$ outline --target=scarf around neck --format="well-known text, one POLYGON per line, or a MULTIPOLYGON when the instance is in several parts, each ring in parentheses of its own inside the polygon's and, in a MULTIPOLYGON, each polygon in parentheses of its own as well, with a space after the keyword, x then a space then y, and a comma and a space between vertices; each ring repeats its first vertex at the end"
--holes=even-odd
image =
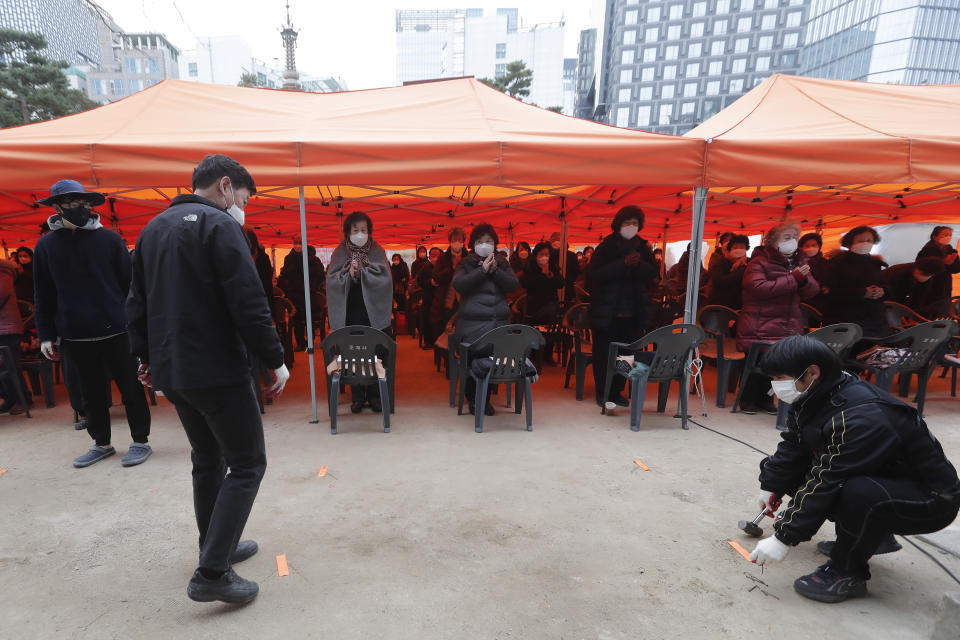
POLYGON ((347 266, 355 260, 360 264, 362 268, 370 265, 369 256, 373 243, 372 238, 368 237, 366 244, 362 247, 358 247, 351 242, 348 237, 344 241, 345 249, 349 258, 347 266))

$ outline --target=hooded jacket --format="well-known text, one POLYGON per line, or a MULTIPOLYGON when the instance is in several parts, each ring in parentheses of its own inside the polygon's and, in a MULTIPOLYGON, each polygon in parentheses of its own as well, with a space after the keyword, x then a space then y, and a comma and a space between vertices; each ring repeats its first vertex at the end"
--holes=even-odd
POLYGON ((47 219, 51 232, 38 239, 34 255, 35 319, 39 341, 54 341, 60 338, 68 340, 85 340, 115 336, 126 331, 127 321, 125 306, 131 275, 130 257, 124 242, 118 234, 101 226, 99 215, 94 214, 83 228, 67 228, 58 214, 47 219))
POLYGON ((954 504, 960 503, 960 482, 955 469, 946 457, 941 446, 915 409, 875 386, 844 372, 835 380, 824 381, 792 405, 788 415, 787 427, 775 454, 761 460, 759 481, 762 489, 792 498, 780 519, 774 525, 775 535, 783 544, 794 545, 810 539, 832 513, 845 481, 855 476, 868 476, 909 479, 918 483, 933 495, 954 504))
POLYGON ((271 311, 241 226, 214 202, 193 194, 185 194, 175 198, 169 208, 149 222, 138 239, 133 262, 133 275, 127 307, 133 353, 150 366, 155 388, 173 390, 210 388, 250 382, 248 350, 257 356, 266 368, 275 369, 284 364, 283 349, 277 332, 272 323, 271 311))
POLYGON ((737 348, 746 352, 754 341, 763 340, 775 341, 787 336, 801 334, 803 330, 802 316, 799 304, 802 300, 812 298, 821 290, 812 273, 805 277, 794 276, 793 270, 805 262, 805 258, 788 258, 782 255, 777 248, 764 246, 749 262, 742 280, 742 306, 737 325, 737 348))

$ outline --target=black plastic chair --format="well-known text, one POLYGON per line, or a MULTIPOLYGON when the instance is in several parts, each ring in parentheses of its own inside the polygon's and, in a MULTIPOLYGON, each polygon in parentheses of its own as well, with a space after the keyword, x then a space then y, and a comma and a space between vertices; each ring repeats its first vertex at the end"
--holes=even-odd
POLYGON ((801 302, 800 305, 801 317, 804 330, 804 333, 808 333, 822 326, 822 320, 823 316, 821 312, 809 304, 801 302))
POLYGON ((578 401, 583 401, 586 367, 594 365, 594 355, 592 349, 592 337, 589 317, 590 303, 579 303, 570 308, 565 315, 563 322, 564 326, 573 336, 573 350, 567 359, 564 388, 569 388, 571 374, 575 375, 575 396, 578 401), (584 349, 585 344, 590 350, 584 349))
MULTIPOLYGON (((469 374, 476 382, 476 391, 474 404, 475 432, 482 433, 487 397, 487 391, 490 385, 515 384, 515 413, 520 414, 525 400, 526 404, 526 429, 532 432, 532 387, 530 367, 527 363, 532 352, 544 345, 545 339, 537 329, 526 325, 511 324, 492 329, 471 343, 461 343, 459 363, 459 379, 464 382, 469 374), (472 364, 475 359, 490 357, 491 368, 482 376, 474 372, 472 364)), ((462 415, 465 385, 460 383, 458 414, 462 415)))
POLYGON ((390 415, 395 409, 395 378, 397 343, 384 332, 370 327, 353 325, 335 331, 326 336, 320 345, 323 355, 328 394, 328 403, 332 434, 337 434, 337 415, 341 385, 366 385, 375 383, 379 385, 383 419, 384 432, 390 433, 390 415), (380 380, 374 368, 374 356, 381 360, 386 368, 387 380, 380 380), (339 357, 341 358, 341 369, 328 375, 325 368, 339 357))
MULTIPOLYGON (((691 324, 675 324, 657 329, 631 344, 611 342, 607 358, 607 368, 603 398, 609 398, 613 375, 620 375, 615 368, 616 359, 622 350, 635 355, 653 345, 655 350, 648 372, 632 381, 630 409, 630 428, 634 431, 639 431, 647 384, 651 382, 659 383, 658 403, 657 412, 663 414, 668 399, 670 382, 676 380, 680 385, 681 392, 680 413, 682 429, 687 429, 687 397, 682 392, 684 385, 689 386, 688 362, 695 348, 706 340, 706 334, 701 327, 691 324)), ((600 413, 607 412, 605 406, 600 413)))
MULTIPOLYGON (((759 365, 762 354, 768 349, 776 343, 776 341, 768 341, 758 340, 752 342, 746 355, 740 382, 731 412, 734 413, 738 412, 743 391, 746 382, 749 376, 753 374, 763 374, 759 365)), ((778 412, 778 425, 785 424, 780 421, 780 416, 778 412)))
POLYGON ((859 325, 851 323, 837 323, 839 324, 829 325, 808 333, 808 337, 816 339, 828 346, 840 357, 841 361, 847 358, 851 349, 863 338, 863 330, 859 325))
POLYGON ((15 390, 17 401, 25 410, 25 414, 28 419, 32 417, 27 403, 24 396, 25 391, 22 387, 11 349, 5 346, 0 346, 0 380, 2 380, 6 388, 15 390))
POLYGON ((912 326, 928 322, 929 320, 920 315, 905 305, 891 301, 884 301, 884 310, 888 325, 894 330, 899 331, 912 326))
POLYGON ((900 391, 902 396, 906 396, 909 391, 910 376, 916 374, 918 378, 918 393, 916 399, 918 411, 922 416, 926 396, 927 384, 936 364, 943 354, 943 349, 951 338, 957 334, 957 324, 950 320, 938 320, 915 325, 896 334, 878 341, 879 346, 904 348, 906 352, 897 357, 894 363, 886 367, 876 367, 856 359, 847 359, 844 363, 853 368, 871 373, 875 376, 874 384, 885 391, 889 391, 895 375, 900 375, 900 391))
POLYGON ((708 305, 698 312, 698 325, 704 329, 708 338, 700 348, 700 357, 714 362, 717 369, 717 385, 716 406, 724 409, 730 382, 730 373, 743 365, 745 355, 736 348, 736 325, 739 315, 737 311, 723 305, 708 305))

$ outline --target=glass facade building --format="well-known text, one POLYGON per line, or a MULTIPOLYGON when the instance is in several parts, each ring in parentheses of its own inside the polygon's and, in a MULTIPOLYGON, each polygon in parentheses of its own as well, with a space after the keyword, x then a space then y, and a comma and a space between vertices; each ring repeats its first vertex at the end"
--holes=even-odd
POLYGON ((682 134, 713 115, 774 73, 796 74, 800 67, 800 55, 810 0, 607 0, 603 41, 603 66, 594 119, 618 126, 677 135, 682 134))
POLYGON ((801 75, 838 79, 913 84, 940 84, 960 82, 960 0, 820 0, 812 0, 806 36, 806 46, 801 57, 801 75))
POLYGON ((0 0, 0 27, 44 35, 48 45, 42 54, 51 60, 60 60, 75 66, 96 65, 100 63, 99 49, 97 39, 97 23, 99 19, 94 9, 90 7, 82 0, 0 0))
POLYGON ((596 105, 597 77, 597 44, 598 30, 594 28, 581 31, 578 46, 578 52, 575 82, 575 102, 573 115, 578 118, 593 119, 596 105))
POLYGON ((401 86, 404 82, 449 77, 464 76, 465 22, 468 17, 483 16, 483 9, 471 8, 467 9, 396 10, 396 70, 397 84, 401 86))

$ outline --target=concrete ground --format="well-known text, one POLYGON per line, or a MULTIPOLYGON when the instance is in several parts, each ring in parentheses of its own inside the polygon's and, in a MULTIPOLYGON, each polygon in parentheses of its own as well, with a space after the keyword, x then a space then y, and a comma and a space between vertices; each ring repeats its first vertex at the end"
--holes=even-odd
MULTIPOLYGON (((153 457, 139 468, 119 466, 129 440, 121 408, 113 410, 116 456, 87 469, 73 469, 69 462, 89 446, 87 434, 74 432, 62 386, 56 409, 37 409, 33 419, 0 416, 0 504, 0 637, 5 638, 525 638, 745 638, 753 634, 804 639, 824 628, 834 638, 929 638, 944 593, 959 586, 914 547, 874 559, 868 597, 835 606, 816 603, 795 595, 791 582, 825 560, 809 543, 792 550, 784 563, 763 570, 742 560, 726 543, 731 538, 753 546, 737 529, 737 520, 755 516, 759 453, 694 425, 685 432, 671 415, 657 415, 651 394, 640 433, 630 432, 626 411, 605 418, 592 401, 576 402, 557 369, 549 369, 534 390, 534 432, 525 432, 522 417, 507 412, 495 395, 498 415, 487 419, 485 434, 474 434, 472 419, 447 408, 445 379, 432 369, 431 357, 403 337, 393 432, 385 435, 375 414, 352 415, 341 405, 340 435, 331 436, 322 400, 320 425, 310 425, 307 370, 301 353, 285 396, 264 416, 269 466, 244 536, 260 541, 260 554, 236 567, 240 575, 260 582, 261 596, 247 607, 192 603, 184 591, 197 560, 188 445, 171 406, 164 401, 153 412, 153 457), (287 556, 291 575, 278 578, 275 556, 287 556), (645 472, 632 463, 637 458, 651 468, 645 472)), ((771 416, 733 414, 709 404, 706 418, 698 400, 690 407, 697 420, 771 452, 779 439, 771 416)), ((931 388, 927 419, 949 455, 960 463, 960 433, 947 387, 937 378, 931 388)), ((958 575, 960 559, 928 548, 958 575)), ((814 541, 832 537, 829 523, 814 541)))

